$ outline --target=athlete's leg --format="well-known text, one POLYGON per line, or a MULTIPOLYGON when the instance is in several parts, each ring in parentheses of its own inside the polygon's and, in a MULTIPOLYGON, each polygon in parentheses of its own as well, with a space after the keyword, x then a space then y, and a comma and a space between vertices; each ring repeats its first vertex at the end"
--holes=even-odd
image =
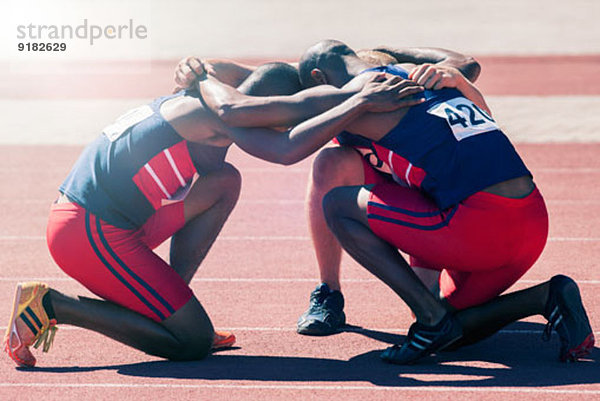
POLYGON ((48 245, 54 259, 64 271, 104 300, 95 300, 83 297, 73 298, 54 291, 49 291, 45 304, 47 313, 53 314, 58 324, 65 323, 94 330, 150 354, 178 360, 200 359, 208 353, 212 345, 214 329, 206 313, 180 275, 149 248, 143 230, 124 230, 108 225, 84 209, 74 204, 54 205, 48 226, 48 245))
POLYGON ((443 304, 439 302, 416 275, 395 247, 375 235, 369 226, 367 215, 367 205, 370 193, 370 186, 338 187, 329 192, 324 199, 323 206, 328 225, 347 252, 362 265, 383 281, 403 299, 416 315, 417 321, 423 324, 432 326, 440 322, 446 315, 448 311, 443 304))
POLYGON ((463 327, 463 338, 451 345, 453 349, 474 343, 493 334, 506 325, 523 318, 535 315, 543 315, 548 321, 542 339, 549 340, 552 328, 557 331, 561 344, 558 358, 562 361, 575 361, 588 355, 594 347, 595 338, 576 283, 572 279, 558 274, 548 281, 532 287, 497 297, 486 303, 461 310, 456 313, 456 317, 461 323, 463 327))
POLYGON ((352 148, 346 147, 331 147, 322 150, 314 160, 310 174, 306 202, 306 209, 308 217, 310 235, 317 259, 321 282, 326 284, 333 290, 340 290, 340 276, 341 246, 327 225, 322 206, 324 197, 331 189, 341 186, 360 185, 364 183, 364 176, 362 156, 352 148))
POLYGON ((311 237, 318 264, 321 282, 311 294, 309 307, 299 318, 297 324, 297 333, 308 335, 327 335, 337 333, 345 323, 344 304, 344 299, 340 289, 340 276, 341 246, 326 224, 322 208, 323 197, 332 188, 342 185, 356 185, 364 183, 364 165, 360 154, 350 147, 331 147, 321 151, 313 163, 310 175, 306 201, 306 207, 311 237))
POLYGON ((488 337, 498 331, 506 325, 529 316, 540 315, 544 313, 548 298, 550 282, 548 281, 543 283, 529 288, 499 296, 485 303, 457 311, 456 316, 463 326, 463 338, 454 344, 454 348, 471 344, 488 337))
POLYGON ((241 186, 241 177, 238 171, 230 164, 226 164, 224 168, 218 171, 202 177, 197 180, 184 200, 184 210, 185 226, 174 234, 171 239, 170 250, 170 266, 181 275, 185 282, 189 283, 214 242, 238 200, 241 186))
POLYGON ((115 340, 149 354, 173 360, 196 360, 204 358, 210 351, 212 344, 214 332, 210 319, 197 299, 193 297, 182 307, 163 321, 158 322, 131 310, 110 302, 84 297, 70 297, 51 289, 48 294, 58 324, 68 324, 88 329, 105 335, 115 340))
MULTIPOLYGON (((338 187, 328 193, 324 199, 324 211, 328 224, 346 251, 364 267, 379 278, 399 295, 413 311, 417 320, 411 327, 404 343, 386 349, 381 356, 384 360, 392 363, 403 364, 411 363, 451 344, 462 337, 462 330, 458 322, 444 304, 431 293, 403 258, 395 247, 376 235, 371 229, 367 212, 372 186, 338 187)), ((406 189, 406 194, 428 206, 429 201, 416 192, 406 189)))

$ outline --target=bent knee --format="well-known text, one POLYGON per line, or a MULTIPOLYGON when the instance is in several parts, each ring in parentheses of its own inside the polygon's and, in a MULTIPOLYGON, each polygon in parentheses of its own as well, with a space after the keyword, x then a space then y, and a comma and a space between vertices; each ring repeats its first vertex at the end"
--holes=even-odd
POLYGON ((214 332, 206 330, 188 338, 180 338, 177 346, 169 351, 167 357, 169 360, 178 361, 188 361, 204 359, 210 353, 213 342, 214 332))
POLYGON ((240 172, 232 165, 226 162, 222 170, 223 178, 223 185, 227 187, 233 195, 234 195, 238 198, 241 187, 241 183, 242 179, 240 172))
POLYGON ((323 149, 317 156, 313 162, 312 167, 312 182, 314 186, 322 188, 331 188, 342 185, 359 185, 363 183, 364 179, 364 174, 361 156, 358 152, 351 148, 347 147, 332 147, 323 149))
POLYGON ((344 220, 352 220, 368 226, 367 213, 367 207, 369 190, 362 186, 344 186, 334 188, 325 194, 322 202, 323 212, 329 228, 335 231, 335 226, 339 225, 344 220))
POLYGON ((194 296, 187 303, 161 323, 172 335, 174 341, 170 342, 170 347, 166 353, 166 357, 171 360, 198 360, 204 358, 209 354, 212 347, 214 336, 214 329, 210 320, 203 307, 194 296))
POLYGON ((241 184, 242 178, 240 172, 232 165, 228 163, 225 163, 222 169, 215 173, 218 184, 215 189, 218 191, 219 202, 221 206, 230 209, 237 203, 241 190, 241 184))
POLYGON ((328 225, 331 227, 337 217, 339 217, 340 205, 340 200, 343 196, 344 188, 340 187, 336 187, 331 190, 324 195, 322 203, 323 211, 326 220, 328 225))

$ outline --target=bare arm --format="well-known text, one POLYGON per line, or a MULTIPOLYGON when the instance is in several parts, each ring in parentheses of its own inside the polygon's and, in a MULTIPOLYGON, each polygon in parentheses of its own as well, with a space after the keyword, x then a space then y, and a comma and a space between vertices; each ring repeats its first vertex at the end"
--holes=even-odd
POLYGON ((229 60, 221 59, 210 59, 204 60, 204 64, 196 57, 187 57, 179 62, 176 68, 174 79, 177 86, 175 90, 179 90, 189 88, 193 86, 197 78, 206 72, 210 74, 220 81, 232 86, 238 86, 242 82, 254 71, 256 67, 229 60), (203 70, 206 66, 207 71, 203 70))
POLYGON ((324 85, 308 89, 290 96, 281 96, 259 97, 244 95, 232 87, 221 82, 211 75, 206 75, 198 81, 198 87, 206 106, 214 112, 227 124, 233 127, 285 127, 294 125, 341 103, 360 90, 353 88, 338 88, 324 85))
POLYGON ((262 128, 230 128, 228 134, 233 141, 242 149, 248 153, 267 161, 287 165, 298 162, 313 153, 345 129, 348 125, 367 112, 386 112, 395 110, 402 107, 409 107, 424 101, 420 99, 411 99, 412 95, 419 92, 423 89, 412 82, 395 77, 388 78, 384 82, 374 81, 379 78, 375 77, 358 93, 352 96, 342 103, 317 116, 310 119, 283 133, 274 130, 262 128))
POLYGON ((486 102, 482 94, 479 90, 474 84, 459 73, 457 78, 456 87, 464 96, 482 109, 491 117, 492 115, 491 111, 486 102))
POLYGON ((409 73, 409 78, 429 89, 436 90, 446 88, 457 88, 463 95, 485 111, 491 116, 491 112, 482 94, 476 86, 470 81, 457 69, 453 67, 437 64, 430 64, 426 63, 416 67, 409 73))
POLYGON ((322 114, 310 119, 283 133, 272 129, 262 128, 231 128, 229 136, 239 147, 247 153, 264 160, 278 164, 291 165, 305 158, 320 148, 342 131, 349 124, 359 116, 363 114, 363 105, 359 99, 352 97, 346 101, 322 114))
POLYGON ((478 62, 472 57, 461 54, 450 50, 438 48, 394 48, 387 46, 380 46, 372 50, 379 52, 385 53, 395 58, 398 63, 405 63, 420 64, 429 63, 447 65, 457 69, 470 81, 475 82, 479 75, 481 68, 478 62))

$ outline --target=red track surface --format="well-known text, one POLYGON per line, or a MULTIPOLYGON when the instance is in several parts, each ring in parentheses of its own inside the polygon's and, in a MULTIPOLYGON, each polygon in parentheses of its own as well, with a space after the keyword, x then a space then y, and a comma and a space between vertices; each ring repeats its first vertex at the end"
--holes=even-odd
MULTIPOLYGON (((172 90, 173 67, 178 60, 159 60, 151 62, 111 62, 44 64, 44 68, 53 71, 63 71, 59 74, 46 74, 43 70, 39 70, 33 75, 20 74, 18 68, 7 63, 0 63, 0 92, 4 97, 25 99, 52 98, 118 98, 155 97, 157 93, 167 93, 172 90), (123 90, 124 84, 128 90, 123 90)), ((600 55, 586 55, 584 56, 486 56, 476 57, 485 72, 477 83, 486 95, 600 95, 600 81, 596 78, 600 73, 600 55)), ((239 60, 251 64, 257 64, 273 60, 255 59, 239 60)))
MULTIPOLYGON (((39 354, 39 367, 32 371, 17 370, 6 357, 0 365, 0 399, 122 399, 161 398, 228 400, 320 399, 383 400, 395 398, 431 400, 466 398, 495 401, 508 396, 514 399, 599 399, 600 393, 599 351, 596 347, 589 361, 571 365, 557 363, 558 339, 554 335, 550 343, 541 342, 542 318, 533 318, 513 325, 486 341, 453 353, 445 353, 408 368, 381 364, 377 352, 391 343, 401 340, 412 320, 406 307, 387 288, 346 257, 343 272, 349 324, 365 327, 327 338, 310 338, 294 334, 295 320, 308 304, 308 295, 316 283, 316 268, 307 232, 302 202, 310 160, 288 169, 261 162, 233 149, 228 159, 242 171, 244 183, 240 202, 191 286, 219 328, 234 328, 240 348, 216 354, 204 361, 192 363, 169 363, 147 356, 94 333, 65 326, 60 329, 50 354, 39 354)), ((597 228, 600 224, 600 144, 522 145, 517 146, 534 175, 547 201, 551 217, 550 240, 540 260, 515 288, 522 288, 544 280, 557 273, 567 274, 579 281, 585 303, 596 332, 600 326, 600 235, 597 228)), ((81 286, 69 279, 54 265, 45 247, 44 234, 48 209, 59 185, 82 148, 62 146, 4 146, 0 148, 0 203, 4 211, 0 226, 0 322, 7 322, 14 285, 18 280, 41 278, 57 289, 71 293, 88 294, 81 286)), ((543 77, 538 76, 537 87, 544 92, 543 77)), ((166 244, 158 252, 166 255, 166 244)))

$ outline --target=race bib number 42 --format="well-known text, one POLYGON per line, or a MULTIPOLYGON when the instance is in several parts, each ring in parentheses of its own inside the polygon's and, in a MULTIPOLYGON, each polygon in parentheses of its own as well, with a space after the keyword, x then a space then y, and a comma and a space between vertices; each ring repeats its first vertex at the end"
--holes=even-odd
POLYGON ((454 135, 458 141, 479 134, 499 129, 494 120, 484 111, 472 102, 464 97, 458 97, 436 105, 426 111, 429 113, 446 120, 454 135))

